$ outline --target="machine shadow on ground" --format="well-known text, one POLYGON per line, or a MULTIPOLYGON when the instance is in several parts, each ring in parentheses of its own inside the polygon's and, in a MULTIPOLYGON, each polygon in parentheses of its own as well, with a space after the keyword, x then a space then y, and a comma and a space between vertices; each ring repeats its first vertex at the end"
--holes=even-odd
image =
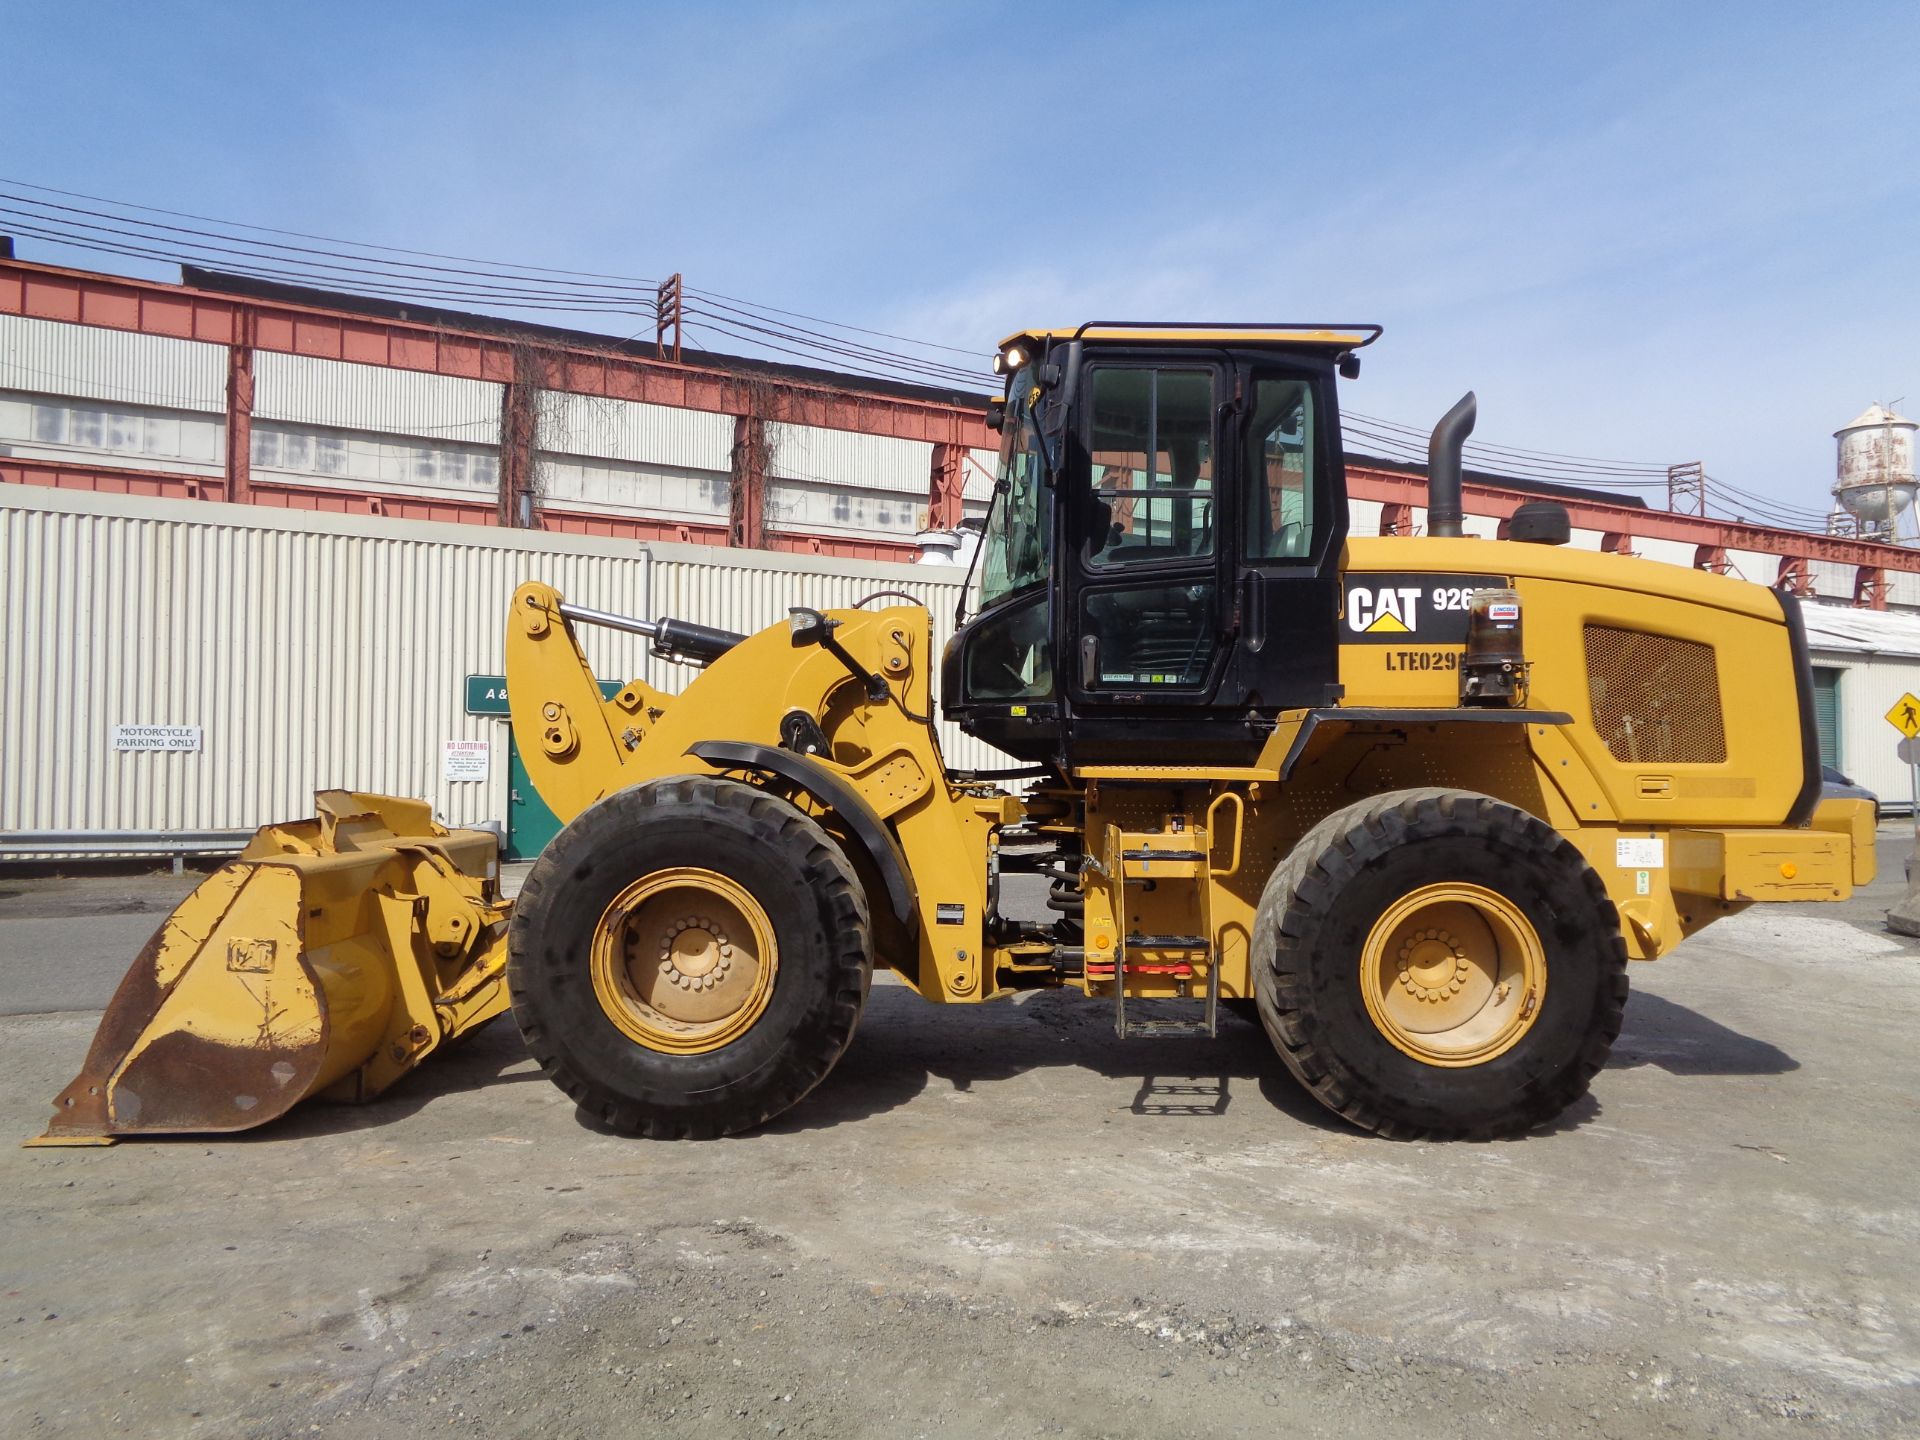
POLYGON ((1798 1061, 1770 1042, 1738 1032, 1690 1008, 1643 990, 1634 990, 1629 997, 1622 1032, 1614 1046, 1607 1069, 1651 1064, 1677 1076, 1732 1076, 1777 1075, 1800 1069, 1798 1061))
MULTIPOLYGON (((528 1082, 547 1083, 510 1018, 504 1015, 463 1036, 416 1071, 407 1074, 377 1100, 366 1104, 334 1103, 322 1100, 305 1101, 281 1118, 256 1130, 235 1132, 225 1138, 236 1143, 269 1144, 377 1129, 403 1122, 443 1097, 528 1082)), ((206 1135, 174 1137, 142 1136, 141 1144, 177 1139, 192 1143, 204 1143, 206 1135)))
MULTIPOLYGON (((881 983, 872 992, 855 1039, 832 1073, 797 1108, 763 1128, 769 1134, 796 1134, 864 1120, 911 1103, 937 1081, 963 1092, 1045 1069, 1075 1069, 1133 1084, 1126 1109, 1135 1116, 1198 1124, 1225 1116, 1235 1103, 1259 1103, 1311 1129, 1340 1134, 1361 1133, 1313 1099, 1285 1069, 1257 1021, 1223 1008, 1217 1037, 1121 1041, 1112 1033, 1109 1007, 1063 993, 1036 992, 1012 1002, 970 1007, 931 1007, 903 986, 881 983)), ((544 1081, 509 1018, 504 1016, 402 1080, 389 1094, 366 1106, 311 1103, 259 1131, 234 1134, 235 1141, 267 1144, 397 1125, 442 1097, 499 1086, 544 1081)), ((1769 1042, 1746 1035, 1667 998, 1636 989, 1608 1068, 1654 1065, 1676 1076, 1778 1075, 1799 1068, 1796 1059, 1769 1042)), ((1600 1104, 1589 1094, 1534 1137, 1577 1129, 1599 1116, 1600 1104)), ((583 1127, 608 1134, 592 1115, 577 1115, 583 1127)))

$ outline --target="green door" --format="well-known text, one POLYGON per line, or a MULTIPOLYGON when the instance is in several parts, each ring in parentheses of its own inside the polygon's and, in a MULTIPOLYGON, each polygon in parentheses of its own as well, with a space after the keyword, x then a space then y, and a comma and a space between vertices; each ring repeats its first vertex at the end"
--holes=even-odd
POLYGON ((1840 768, 1838 733, 1838 687, 1842 672, 1835 668, 1815 667, 1812 672, 1814 687, 1814 704, 1821 764, 1840 768))
POLYGON ((509 788, 505 858, 509 860, 531 860, 536 858, 562 827, 558 817, 546 804, 530 781, 523 759, 512 736, 508 726, 508 780, 509 788))

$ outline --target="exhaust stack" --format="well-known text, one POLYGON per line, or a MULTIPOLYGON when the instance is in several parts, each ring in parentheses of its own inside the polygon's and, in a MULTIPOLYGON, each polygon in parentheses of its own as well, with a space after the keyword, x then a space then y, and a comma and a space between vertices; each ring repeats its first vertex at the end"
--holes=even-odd
POLYGON ((1477 414, 1477 399, 1471 390, 1441 418, 1431 433, 1428 449, 1428 495, 1427 534, 1436 537, 1460 537, 1463 532, 1461 458, 1464 441, 1473 431, 1477 414))

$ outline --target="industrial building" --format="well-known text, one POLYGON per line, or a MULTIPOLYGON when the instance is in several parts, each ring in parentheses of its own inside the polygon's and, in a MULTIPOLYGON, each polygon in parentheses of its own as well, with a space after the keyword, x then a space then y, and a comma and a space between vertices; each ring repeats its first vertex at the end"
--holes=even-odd
MULTIPOLYGON (((939 563, 943 537, 986 511, 996 444, 978 394, 593 335, 191 270, 175 285, 37 264, 0 257, 0 561, 6 577, 0 684, 10 738, 0 779, 0 857, 219 850, 261 822, 306 811, 309 790, 338 784, 428 796, 453 823, 505 822, 522 854, 545 833, 486 680, 500 671, 499 608, 519 578, 546 578, 593 607, 750 630, 781 618, 789 604, 843 604, 876 589, 905 589, 931 605, 939 642, 959 600, 963 574, 939 563)), ((1892 415, 1842 429, 1841 458, 1868 510, 1856 535, 1821 534, 1652 508, 1635 496, 1469 471, 1467 532, 1496 536, 1519 504, 1549 496, 1568 508, 1573 544, 1739 575, 1808 597, 1825 755, 1898 808, 1907 803, 1907 771, 1881 714, 1907 689, 1920 690, 1920 551, 1898 542, 1899 454, 1912 458, 1911 427, 1892 415)), ((1348 451, 1353 532, 1414 533, 1425 523, 1421 468, 1348 451)), ((598 668, 677 684, 633 639, 614 636, 598 668)), ((994 752, 949 730, 943 739, 956 766, 993 764, 994 752)))

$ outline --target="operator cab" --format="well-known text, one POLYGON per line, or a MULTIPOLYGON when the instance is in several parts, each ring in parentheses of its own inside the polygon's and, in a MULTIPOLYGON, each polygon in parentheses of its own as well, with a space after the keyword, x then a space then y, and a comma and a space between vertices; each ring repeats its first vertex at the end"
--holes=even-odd
POLYGON ((1066 331, 1026 331, 1003 342, 995 364, 1007 387, 989 413, 1002 435, 995 491, 974 570, 980 612, 962 625, 946 650, 942 681, 945 714, 964 729, 1020 758, 1068 769, 1087 764, 1250 763, 1283 710, 1332 704, 1338 697, 1338 562, 1349 523, 1334 374, 1356 375, 1359 349, 1379 337, 1379 326, 1166 325, 1101 322, 1066 331))

